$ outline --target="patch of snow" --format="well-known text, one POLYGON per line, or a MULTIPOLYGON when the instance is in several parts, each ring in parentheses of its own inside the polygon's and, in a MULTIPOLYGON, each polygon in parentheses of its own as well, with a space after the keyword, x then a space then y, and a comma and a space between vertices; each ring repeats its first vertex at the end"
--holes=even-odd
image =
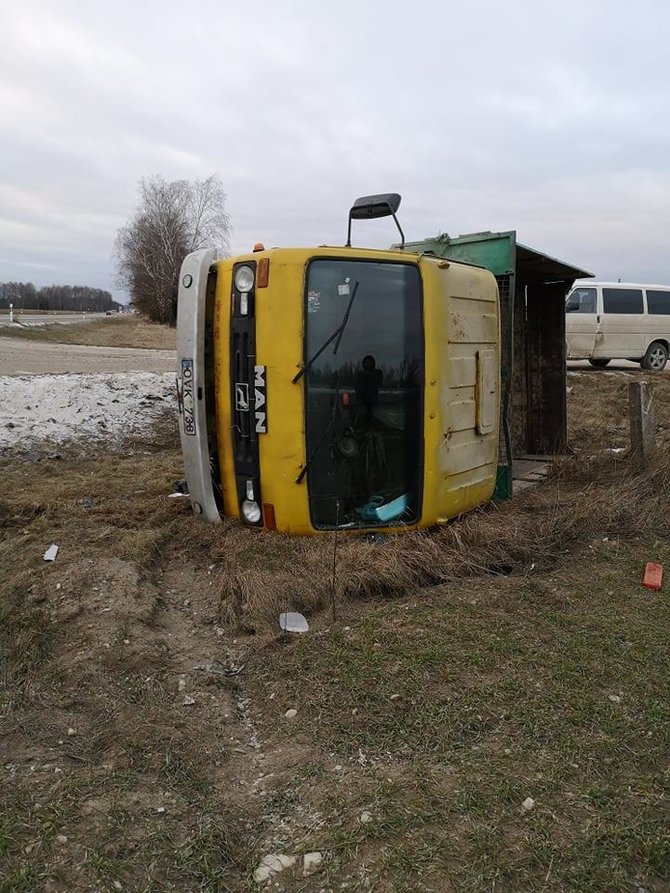
POLYGON ((176 425, 177 408, 174 373, 134 372, 130 373, 0 376, 0 450, 26 450, 45 442, 53 444, 82 439, 104 440, 108 445, 119 445, 147 433, 158 418, 166 412, 174 412, 176 425))

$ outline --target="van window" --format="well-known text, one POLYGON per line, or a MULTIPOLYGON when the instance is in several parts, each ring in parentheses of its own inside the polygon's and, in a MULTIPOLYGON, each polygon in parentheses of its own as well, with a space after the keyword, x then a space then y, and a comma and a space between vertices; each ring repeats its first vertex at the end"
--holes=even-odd
POLYGON ((570 313, 574 312, 595 314, 596 310, 596 288, 575 288, 568 297, 566 301, 566 312, 570 313))
POLYGON ((670 315, 670 291, 652 290, 647 290, 648 314, 670 315))
POLYGON ((615 314, 643 314, 643 298, 641 289, 611 288, 603 288, 603 305, 604 313, 615 314))

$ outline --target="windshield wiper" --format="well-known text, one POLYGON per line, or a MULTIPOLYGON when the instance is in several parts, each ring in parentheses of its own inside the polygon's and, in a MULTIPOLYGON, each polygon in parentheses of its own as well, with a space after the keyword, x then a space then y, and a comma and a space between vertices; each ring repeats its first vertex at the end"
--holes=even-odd
POLYGON ((309 457, 295 480, 295 484, 300 484, 306 475, 310 467, 320 451, 334 425, 334 412, 331 420, 326 427, 317 445, 309 457))
POLYGON ((315 354, 313 354, 305 364, 293 378, 291 383, 297 383, 332 342, 337 339, 333 351, 333 355, 337 354, 343 334, 346 328, 359 284, 357 280, 354 284, 347 308, 341 324, 337 328, 328 338, 315 354))

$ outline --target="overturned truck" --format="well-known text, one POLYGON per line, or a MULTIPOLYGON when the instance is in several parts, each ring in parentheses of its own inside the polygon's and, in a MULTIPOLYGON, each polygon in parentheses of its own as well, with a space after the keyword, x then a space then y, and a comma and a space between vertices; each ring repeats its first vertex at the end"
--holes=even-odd
POLYGON ((388 194, 357 199, 349 213, 348 238, 344 247, 266 249, 258 243, 251 253, 217 261, 214 251, 196 251, 185 259, 180 276, 178 312, 178 380, 181 444, 193 513, 215 523, 225 516, 240 518, 246 525, 305 535, 335 530, 352 532, 425 528, 438 524, 490 500, 495 490, 504 492, 513 454, 509 425, 512 379, 509 339, 501 338, 499 277, 475 259, 450 257, 418 242, 407 246, 396 216, 401 196, 388 194), (352 221, 391 216, 400 230, 401 242, 389 251, 351 247, 352 221))

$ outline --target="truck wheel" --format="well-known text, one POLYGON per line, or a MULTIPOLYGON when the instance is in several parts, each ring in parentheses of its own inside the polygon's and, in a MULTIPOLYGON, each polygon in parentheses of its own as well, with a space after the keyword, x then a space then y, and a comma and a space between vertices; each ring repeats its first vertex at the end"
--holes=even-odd
POLYGON ((588 362, 595 368, 605 368, 610 362, 610 358, 589 358, 588 362))
POLYGON ((664 343, 656 341, 650 345, 641 361, 641 367, 648 371, 660 372, 665 368, 668 358, 668 350, 664 343))

